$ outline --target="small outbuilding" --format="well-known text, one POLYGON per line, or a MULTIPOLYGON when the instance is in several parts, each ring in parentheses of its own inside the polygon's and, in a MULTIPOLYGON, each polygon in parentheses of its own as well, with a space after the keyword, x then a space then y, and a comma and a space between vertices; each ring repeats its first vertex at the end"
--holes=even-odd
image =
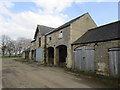
POLYGON ((92 29, 88 30, 85 34, 72 44, 73 45, 74 53, 74 68, 85 71, 92 71, 98 73, 96 74, 100 74, 108 76, 116 76, 120 75, 120 21, 116 21, 118 22, 115 22, 105 25, 92 29))

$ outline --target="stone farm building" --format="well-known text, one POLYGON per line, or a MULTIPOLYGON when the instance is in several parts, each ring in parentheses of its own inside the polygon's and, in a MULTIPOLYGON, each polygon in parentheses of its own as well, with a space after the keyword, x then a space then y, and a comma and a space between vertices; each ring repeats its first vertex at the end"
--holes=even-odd
POLYGON ((41 25, 37 25, 36 31, 34 36, 34 40, 31 42, 31 50, 29 54, 31 58, 30 59, 41 62, 44 62, 44 58, 45 46, 45 34, 53 30, 54 28, 49 27, 41 25))
POLYGON ((100 74, 108 76, 110 75, 113 76, 120 75, 120 42, 120 34, 118 30, 120 29, 119 27, 120 25, 120 21, 119 21, 117 22, 116 22, 105 25, 92 29, 89 30, 81 37, 72 44, 74 49, 74 67, 77 69, 85 71, 96 71, 97 74, 100 74))
POLYGON ((96 27, 96 25, 93 20, 88 13, 85 14, 72 20, 57 28, 47 34, 46 35, 46 62, 49 63, 53 63, 54 65, 58 65, 63 64, 67 66, 68 68, 72 68, 72 57, 71 52, 72 54, 72 49, 71 44, 84 34, 87 30, 92 28, 96 27))
POLYGON ((25 53, 26 51, 27 55, 23 54, 25 59, 25 55, 28 58, 27 54, 28 56, 29 54, 29 59, 31 59, 37 61, 41 63, 44 63, 56 65, 63 65, 67 67, 67 68, 71 68, 86 71, 90 71, 95 72, 99 74, 106 75, 118 75, 120 69, 118 69, 118 62, 120 58, 119 56, 118 58, 118 54, 120 54, 120 48, 118 44, 118 42, 120 39, 120 38, 118 34, 118 27, 119 21, 113 23, 98 27, 97 26, 94 21, 88 13, 83 14, 83 15, 71 20, 71 21, 68 22, 57 28, 53 28, 41 25, 38 25, 34 36, 34 40, 31 42, 31 46, 30 50, 27 50, 23 52, 25 53))

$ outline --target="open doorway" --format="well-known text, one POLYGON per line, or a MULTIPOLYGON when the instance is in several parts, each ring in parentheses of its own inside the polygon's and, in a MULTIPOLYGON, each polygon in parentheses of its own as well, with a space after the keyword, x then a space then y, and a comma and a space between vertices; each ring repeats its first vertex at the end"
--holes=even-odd
POLYGON ((48 50, 48 63, 53 64, 54 64, 54 48, 53 47, 49 47, 48 50))
POLYGON ((67 47, 65 45, 61 45, 57 47, 58 51, 58 60, 59 64, 66 64, 67 52, 67 47))

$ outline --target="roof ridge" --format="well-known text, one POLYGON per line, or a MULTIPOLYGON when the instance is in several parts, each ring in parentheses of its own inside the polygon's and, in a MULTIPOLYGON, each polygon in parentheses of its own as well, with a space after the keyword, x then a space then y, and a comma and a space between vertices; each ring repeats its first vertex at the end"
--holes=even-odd
POLYGON ((87 12, 79 16, 77 16, 77 17, 70 20, 68 22, 77 20, 77 19, 82 17, 87 14, 90 14, 87 12))
POLYGON ((42 25, 37 25, 37 27, 44 27, 53 28, 53 27, 42 25))
POLYGON ((88 30, 89 31, 95 30, 97 28, 101 28, 112 24, 120 22, 120 20, 116 21, 113 22, 109 23, 108 23, 104 25, 99 26, 88 30))
POLYGON ((56 28, 52 31, 46 34, 47 36, 47 34, 51 34, 53 32, 60 30, 60 29, 68 26, 75 21, 80 18, 87 14, 90 14, 88 13, 89 12, 85 13, 75 18, 68 21, 62 25, 56 28))
POLYGON ((74 42, 73 41, 72 45, 77 44, 93 43, 98 42, 107 41, 120 39, 120 37, 118 33, 118 26, 120 23, 120 21, 115 21, 117 22, 113 22, 99 27, 92 29, 91 29, 86 32, 79 38, 74 42))

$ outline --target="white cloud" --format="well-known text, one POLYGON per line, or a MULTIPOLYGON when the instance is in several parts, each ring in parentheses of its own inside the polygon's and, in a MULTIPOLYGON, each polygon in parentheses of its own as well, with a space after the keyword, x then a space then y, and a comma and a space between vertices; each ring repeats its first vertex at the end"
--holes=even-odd
MULTIPOLYGON (((119 0, 72 0, 76 2, 77 1, 77 2, 98 2, 98 1, 101 1, 101 2, 118 2, 119 0)), ((42 1, 42 0, 0 0, 1 2, 32 2, 32 1, 42 1)), ((51 1, 51 0, 48 0, 48 1, 51 1)), ((55 0, 58 1, 58 0, 55 0)), ((45 1, 43 0, 43 1, 45 1)), ((65 0, 64 0, 65 1, 65 0)))
POLYGON ((45 12, 45 13, 49 13, 60 12, 66 8, 71 6, 71 4, 76 0, 33 0, 34 3, 39 6, 43 8, 45 12))
POLYGON ((11 11, 10 12, 8 8, 12 8, 11 7, 15 5, 14 4, 10 2, 0 2, 1 8, 5 9, 3 10, 1 10, 0 13, 0 35, 5 34, 9 35, 9 36, 14 38, 19 37, 24 37, 33 38, 33 34, 34 35, 37 24, 49 26, 53 27, 57 27, 65 22, 66 15, 64 15, 60 13, 55 13, 53 14, 49 13, 45 13, 44 9, 43 11, 42 11, 38 9, 38 12, 26 11, 25 12, 13 13, 11 11), (10 5, 11 3, 11 6, 10 5), (10 18, 7 18, 8 17, 10 18))
POLYGON ((15 5, 13 3, 9 2, 0 2, 0 14, 4 14, 11 15, 13 14, 7 9, 13 7, 15 5))
POLYGON ((118 2, 120 0, 74 0, 77 2, 118 2))
MULTIPOLYGON (((73 3, 77 3, 95 1, 99 2, 104 1, 114 1, 112 0, 1 0, 0 5, 0 37, 2 34, 6 34, 14 38, 20 37, 24 37, 33 38, 34 32, 35 34, 36 25, 39 24, 53 27, 57 27, 65 22, 68 16, 61 13, 61 12, 67 8, 72 6, 73 3), (23 1, 28 2, 30 1, 34 3, 38 6, 37 12, 30 11, 30 10, 28 11, 16 13, 14 13, 8 9, 15 6, 14 5, 13 1, 17 2, 21 2, 23 1), (43 9, 40 9, 41 8, 43 9)), ((115 1, 117 2, 119 0, 114 0, 115 3, 115 1)))

